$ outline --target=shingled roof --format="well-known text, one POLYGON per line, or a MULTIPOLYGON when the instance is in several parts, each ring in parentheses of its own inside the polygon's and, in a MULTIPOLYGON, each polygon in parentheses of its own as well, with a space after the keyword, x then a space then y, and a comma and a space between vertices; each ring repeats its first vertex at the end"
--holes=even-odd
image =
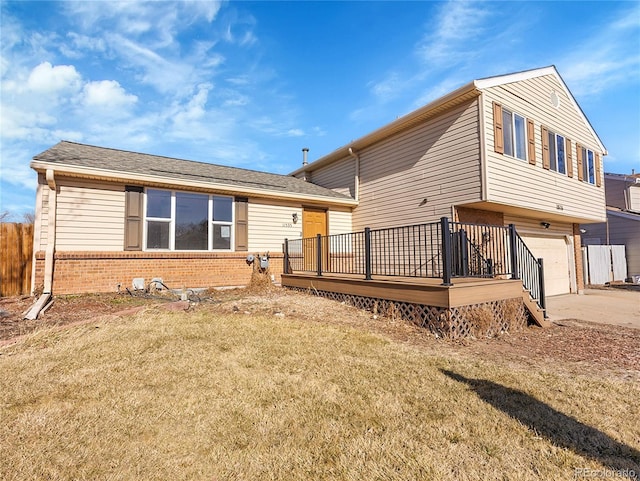
POLYGON ((31 165, 35 169, 42 168, 41 163, 52 164, 54 170, 59 170, 54 166, 60 166, 60 171, 67 167, 123 174, 127 179, 137 175, 160 180, 174 179, 182 181, 211 184, 212 188, 220 185, 237 187, 240 192, 244 189, 278 193, 298 194, 305 196, 322 197, 346 201, 354 199, 345 195, 300 179, 290 176, 180 159, 88 145, 66 141, 62 141, 49 149, 35 156, 31 165))

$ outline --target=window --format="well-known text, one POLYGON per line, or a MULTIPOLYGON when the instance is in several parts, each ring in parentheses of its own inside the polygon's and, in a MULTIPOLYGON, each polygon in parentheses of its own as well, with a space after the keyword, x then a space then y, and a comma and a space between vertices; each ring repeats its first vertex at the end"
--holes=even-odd
POLYGON ((504 154, 516 157, 523 160, 527 160, 527 143, 526 122, 525 118, 516 113, 513 113, 503 107, 502 112, 503 135, 504 149, 504 154))
POLYGON ((156 189, 146 189, 146 249, 184 250, 231 250, 233 246, 232 240, 233 224, 233 212, 234 200, 230 197, 168 191, 156 189))
POLYGON ((562 174, 567 174, 567 154, 566 149, 567 143, 565 137, 548 130, 544 126, 542 131, 543 141, 543 166, 548 169, 562 174))
POLYGON ((583 179, 587 182, 593 184, 596 182, 595 161, 594 153, 592 150, 582 147, 581 150, 582 150, 583 168, 584 170, 583 175, 583 179))

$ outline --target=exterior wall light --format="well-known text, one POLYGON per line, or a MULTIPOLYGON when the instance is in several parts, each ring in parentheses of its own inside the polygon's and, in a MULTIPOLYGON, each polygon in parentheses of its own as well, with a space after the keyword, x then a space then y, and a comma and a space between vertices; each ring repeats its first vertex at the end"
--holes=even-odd
POLYGON ((549 228, 551 224, 548 222, 541 222, 540 224, 544 229, 548 229, 549 228))

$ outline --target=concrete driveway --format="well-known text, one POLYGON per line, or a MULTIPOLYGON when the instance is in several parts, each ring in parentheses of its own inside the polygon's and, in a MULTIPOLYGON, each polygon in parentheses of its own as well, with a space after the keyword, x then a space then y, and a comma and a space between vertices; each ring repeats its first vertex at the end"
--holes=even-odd
POLYGON ((577 319, 594 322, 611 324, 640 329, 640 291, 632 291, 620 289, 585 289, 584 295, 571 294, 547 297, 547 312, 551 321, 555 321, 563 319, 577 319))

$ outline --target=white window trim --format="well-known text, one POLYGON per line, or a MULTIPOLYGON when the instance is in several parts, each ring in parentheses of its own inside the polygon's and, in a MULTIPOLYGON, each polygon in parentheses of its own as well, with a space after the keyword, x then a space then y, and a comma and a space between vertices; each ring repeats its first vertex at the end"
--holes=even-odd
POLYGON ((189 253, 216 252, 235 252, 235 198, 232 196, 216 194, 203 194, 195 192, 170 190, 172 189, 151 188, 145 187, 144 189, 143 210, 144 214, 143 219, 143 243, 142 250, 149 252, 185 252, 189 253), (175 243, 176 192, 203 195, 208 195, 208 217, 207 221, 208 225, 208 237, 207 250, 175 250, 175 243), (154 217, 147 217, 147 193, 149 189, 153 190, 166 191, 171 193, 170 219, 154 217), (165 249, 147 248, 148 230, 148 221, 169 223, 169 248, 165 249), (231 221, 213 221, 213 203, 214 197, 222 197, 231 199, 231 221), (230 249, 213 249, 213 225, 230 225, 230 249))
POLYGON ((586 147, 582 147, 583 151, 583 181, 590 185, 596 185, 596 160, 595 151, 586 147), (589 174, 590 171, 589 166, 589 153, 592 153, 591 157, 593 174, 593 182, 590 181, 589 174))
MULTIPOLYGON (((555 157, 555 163, 556 169, 551 168, 552 164, 551 163, 552 160, 550 155, 549 162, 549 170, 556 173, 564 176, 568 176, 568 170, 567 166, 568 160, 567 161, 566 142, 566 137, 551 130, 547 130, 549 136, 553 135, 554 143, 553 142, 555 157), (562 138, 562 142, 564 154, 564 172, 560 172, 558 169, 558 137, 562 138)), ((551 151, 551 145, 549 145, 550 149, 551 151)))
MULTIPOLYGON (((520 161, 528 162, 528 142, 527 119, 525 116, 503 106, 502 108, 503 116, 503 122, 504 124, 504 113, 506 112, 510 114, 511 133, 511 142, 513 153, 512 155, 506 153, 506 142, 504 138, 503 139, 505 153, 504 154, 505 156, 513 158, 520 161), (516 137, 517 139, 516 128, 516 124, 515 120, 516 116, 520 117, 523 121, 524 137, 524 158, 517 157, 516 137)), ((506 130, 503 125, 503 136, 506 134, 506 130)))

